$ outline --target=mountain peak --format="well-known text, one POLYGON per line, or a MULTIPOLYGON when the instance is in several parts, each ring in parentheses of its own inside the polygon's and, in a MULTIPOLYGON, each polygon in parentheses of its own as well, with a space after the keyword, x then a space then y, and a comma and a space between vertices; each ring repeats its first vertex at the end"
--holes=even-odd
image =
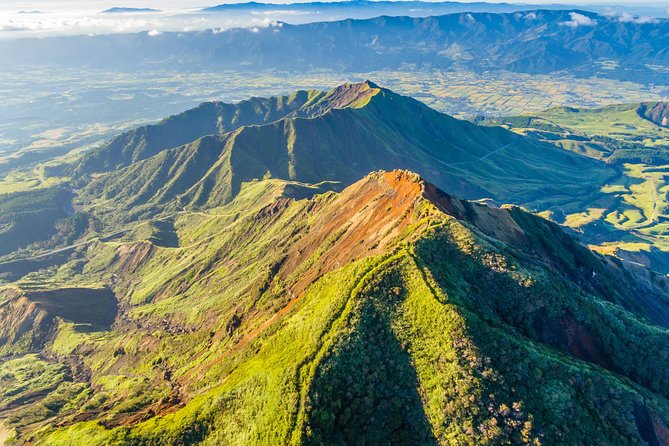
POLYGON ((355 83, 345 83, 329 91, 318 103, 327 104, 329 108, 360 108, 365 106, 373 96, 377 95, 382 89, 370 81, 355 83))
POLYGON ((425 189, 425 180, 418 174, 408 170, 400 169, 396 169, 391 171, 380 171, 372 173, 368 176, 382 182, 389 187, 398 191, 404 190, 419 194, 423 193, 425 189))

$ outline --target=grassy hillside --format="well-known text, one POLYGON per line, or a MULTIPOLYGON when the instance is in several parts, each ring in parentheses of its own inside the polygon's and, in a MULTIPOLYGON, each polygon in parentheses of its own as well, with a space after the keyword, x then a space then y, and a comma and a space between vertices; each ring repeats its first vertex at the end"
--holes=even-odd
POLYGON ((85 155, 82 160, 72 168, 74 176, 87 173, 111 171, 150 157, 161 151, 188 143, 206 135, 228 132, 245 125, 256 125, 274 121, 297 110, 323 92, 311 91, 300 91, 292 95, 269 98, 254 98, 234 104, 218 102, 208 102, 178 115, 169 117, 156 124, 144 126, 119 135, 104 145, 85 155))
MULTIPOLYGON (((501 128, 476 126, 440 113, 418 102, 367 82, 342 86, 321 95, 310 94, 313 99, 291 115, 264 125, 242 126, 231 132, 206 136, 188 144, 160 152, 151 157, 96 178, 80 194, 81 204, 98 206, 98 210, 122 208, 138 214, 164 209, 169 205, 178 208, 212 207, 227 203, 237 194, 243 182, 269 177, 313 183, 328 180, 350 184, 376 169, 408 168, 416 171, 449 193, 468 198, 491 198, 545 208, 545 200, 551 197, 571 197, 594 191, 613 172, 593 161, 520 136, 501 128)), ((111 147, 102 147, 99 152, 114 151, 111 147)))
POLYGON ((614 254, 631 261, 645 265, 662 272, 669 272, 669 248, 667 226, 667 190, 666 178, 669 171, 669 131, 643 114, 642 110, 648 109, 649 104, 614 105, 597 109, 578 109, 562 107, 545 111, 538 116, 524 116, 504 119, 493 124, 503 124, 514 131, 557 146, 564 149, 600 160, 613 168, 618 174, 602 183, 597 193, 582 196, 579 200, 565 200, 545 209, 547 216, 582 233, 584 240, 602 252, 614 254))
POLYGON ((152 243, 138 230, 122 240, 91 243, 65 265, 26 276, 1 295, 0 305, 15 305, 29 293, 108 286, 118 298, 118 309, 95 306, 96 316, 60 312, 60 320, 42 345, 38 361, 31 350, 10 340, 15 356, 1 364, 2 376, 19 393, 30 387, 37 391, 18 405, 14 396, 0 393, 0 419, 17 443, 28 439, 35 444, 349 444, 354 441, 369 444, 660 444, 669 421, 669 376, 664 369, 669 322, 666 278, 652 274, 642 275, 586 250, 554 224, 516 208, 497 209, 452 198, 411 172, 376 172, 338 193, 330 192, 304 199, 322 188, 274 179, 241 183, 239 194, 226 205, 206 211, 186 211, 175 215, 170 225, 174 242, 169 246, 152 243), (113 326, 91 322, 108 316, 118 310, 113 326))
POLYGON ((645 103, 640 105, 637 111, 638 111, 639 115, 645 118, 658 125, 665 127, 669 127, 669 103, 663 102, 658 102, 654 103, 645 103))
POLYGON ((66 187, 55 186, 50 188, 0 194, 0 257, 39 241, 46 241, 68 223, 64 220, 73 213, 71 202, 73 195, 66 187))

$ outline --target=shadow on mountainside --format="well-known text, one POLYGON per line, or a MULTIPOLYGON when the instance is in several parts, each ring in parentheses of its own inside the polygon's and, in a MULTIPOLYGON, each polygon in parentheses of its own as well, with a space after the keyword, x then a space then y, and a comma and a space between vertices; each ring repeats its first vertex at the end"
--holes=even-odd
POLYGON ((309 395, 311 408, 308 412, 305 445, 329 444, 334 445, 356 444, 379 445, 438 445, 424 410, 417 377, 409 354, 392 329, 393 314, 402 297, 397 286, 398 295, 379 295, 377 287, 369 287, 362 291, 353 319, 329 354, 318 367, 309 395))

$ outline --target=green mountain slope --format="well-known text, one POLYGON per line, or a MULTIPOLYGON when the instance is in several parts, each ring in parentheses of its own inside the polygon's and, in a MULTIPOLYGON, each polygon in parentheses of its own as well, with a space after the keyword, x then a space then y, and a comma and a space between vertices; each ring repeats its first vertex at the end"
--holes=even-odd
POLYGON ((609 253, 664 273, 669 272, 669 233, 667 224, 669 220, 666 179, 669 172, 669 132, 661 124, 663 103, 613 105, 594 109, 562 107, 547 110, 536 115, 505 118, 492 122, 496 125, 503 124, 514 131, 541 141, 551 143, 563 149, 601 160, 615 171, 615 175, 604 182, 596 193, 581 196, 578 200, 568 200, 545 207, 545 215, 557 222, 581 232, 584 240, 602 252, 609 253))
POLYGON ((148 158, 163 150, 188 143, 206 135, 227 132, 246 125, 256 125, 272 122, 284 116, 289 115, 317 98, 323 92, 311 91, 298 91, 294 95, 268 98, 253 98, 234 104, 218 102, 208 102, 178 115, 169 117, 156 124, 140 127, 118 136, 99 148, 87 154, 83 158, 73 169, 75 174, 110 171, 123 167, 140 160, 148 158))
MULTIPOLYGON (((155 155, 95 179, 83 190, 82 202, 109 204, 138 212, 163 207, 175 199, 178 207, 192 208, 217 206, 229 202, 238 192, 242 182, 269 177, 313 183, 328 180, 351 184, 373 170, 403 168, 415 171, 448 192, 467 198, 490 198, 541 207, 546 197, 576 196, 596 190, 600 182, 612 174, 606 167, 593 161, 517 135, 502 128, 477 126, 440 113, 411 98, 404 97, 367 82, 342 86, 320 96, 310 93, 312 100, 284 118, 262 125, 242 126, 231 132, 206 136, 183 146, 161 151, 155 155)), ((113 152, 112 147, 102 147, 98 153, 113 152)))
POLYGON ((57 186, 40 190, 0 194, 0 256, 10 253, 20 248, 35 242, 46 239, 58 233, 65 223, 66 218, 72 214, 72 202, 73 194, 64 187, 57 186))
POLYGON ((669 127, 669 103, 665 102, 657 102, 655 103, 645 103, 640 105, 638 109, 639 115, 653 122, 658 125, 665 127, 669 127))
POLYGON ((363 101, 371 95, 372 91, 354 86, 350 88, 341 88, 326 92, 314 90, 306 91, 297 91, 288 96, 264 98, 255 97, 233 104, 218 102, 209 102, 177 115, 169 117, 156 124, 143 126, 122 134, 95 150, 85 155, 72 169, 74 176, 90 173, 112 171, 150 157, 164 150, 187 144, 207 135, 227 133, 241 127, 268 124, 287 117, 313 117, 332 109, 352 106, 357 101, 363 101))
MULTIPOLYGON (((50 444, 426 444, 664 444, 669 420, 669 374, 666 369, 669 316, 666 278, 643 270, 636 271, 587 250, 554 224, 514 207, 500 209, 455 199, 409 171, 375 172, 341 191, 312 196, 320 187, 274 179, 245 182, 230 203, 212 210, 177 213, 170 222, 175 242, 164 247, 135 232, 136 238, 94 243, 81 249, 69 263, 14 282, 0 297, 2 308, 37 299, 34 293, 57 289, 65 296, 73 289, 109 289, 118 297, 118 307, 95 306, 86 316, 60 310, 58 323, 39 345, 39 358, 29 345, 5 340, 14 355, 0 362, 0 378, 9 390, 0 393, 0 419, 17 443, 50 444), (112 326, 103 323, 110 314, 118 313, 112 326)), ((27 324, 11 325, 7 333, 27 324)))

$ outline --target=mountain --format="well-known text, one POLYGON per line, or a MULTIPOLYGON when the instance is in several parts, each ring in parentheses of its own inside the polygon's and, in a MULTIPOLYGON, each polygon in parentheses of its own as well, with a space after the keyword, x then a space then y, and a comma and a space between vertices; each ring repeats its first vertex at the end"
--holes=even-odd
MULTIPOLYGON (((205 13, 232 13, 242 11, 260 12, 265 11, 283 11, 320 14, 324 12, 331 13, 350 14, 350 18, 362 18, 361 15, 415 16, 438 15, 467 12, 484 12, 503 13, 523 11, 535 9, 536 5, 521 4, 474 2, 468 3, 441 1, 432 2, 418 1, 379 1, 358 0, 346 2, 318 2, 286 3, 281 4, 275 3, 263 3, 254 1, 241 3, 226 3, 201 9, 205 13)), ((545 9, 570 9, 565 5, 542 5, 545 9)))
MULTIPOLYGON (((285 11, 293 13, 312 14, 331 13, 349 14, 348 18, 361 19, 366 15, 411 16, 419 17, 468 12, 508 13, 513 12, 530 11, 537 8, 536 4, 506 3, 431 1, 378 1, 357 0, 345 2, 321 2, 317 1, 294 3, 265 3, 252 1, 240 3, 226 3, 202 9, 203 12, 214 13, 233 13, 241 11, 248 11, 253 13, 285 11)), ((579 6, 587 11, 624 18, 628 21, 636 20, 641 21, 647 21, 653 18, 667 17, 669 13, 659 5, 654 6, 625 4, 617 5, 604 5, 590 4, 579 6)), ((570 5, 554 3, 541 5, 541 9, 560 10, 570 10, 570 5)))
POLYGON ((665 102, 656 102, 654 103, 645 103, 640 105, 638 109, 639 115, 651 121, 658 125, 665 127, 669 127, 669 103, 665 102))
POLYGON ((206 135, 227 132, 243 126, 265 124, 275 121, 300 109, 313 100, 317 100, 320 92, 313 91, 309 92, 302 91, 289 96, 266 98, 254 98, 234 104, 216 102, 204 103, 196 108, 166 119, 157 124, 144 126, 118 136, 103 146, 86 155, 74 170, 74 175, 99 171, 108 171, 127 166, 136 161, 148 158, 165 149, 185 144, 206 135))
POLYGON ((0 63, 7 67, 58 64, 62 66, 120 69, 177 69, 181 70, 232 69, 246 71, 265 69, 300 71, 315 69, 331 69, 341 72, 395 69, 412 65, 445 69, 455 66, 478 70, 508 70, 526 73, 549 73, 558 70, 571 70, 576 74, 589 76, 595 74, 606 77, 659 83, 663 74, 647 66, 669 66, 669 20, 623 20, 578 10, 536 10, 528 12, 504 13, 461 13, 421 18, 384 16, 362 20, 347 20, 297 25, 275 22, 265 27, 184 33, 164 33, 157 35, 146 33, 15 40, 0 43, 0 63), (617 62, 617 69, 602 69, 599 63, 604 59, 617 62))
POLYGON ((416 171, 445 191, 466 198, 487 198, 538 206, 549 197, 581 196, 587 190, 600 188, 599 183, 613 173, 597 162, 515 134, 499 127, 480 127, 438 112, 413 99, 399 95, 369 82, 343 85, 328 92, 299 92, 291 96, 267 99, 256 98, 233 105, 216 103, 206 104, 152 126, 142 127, 122 135, 84 157, 72 170, 84 186, 77 201, 84 206, 100 202, 116 216, 118 209, 126 209, 128 216, 165 209, 212 207, 228 203, 239 191, 242 183, 268 177, 310 183, 329 181, 351 184, 373 170, 402 168, 416 171))
POLYGON ((147 8, 142 8, 120 7, 113 7, 100 12, 105 14, 124 13, 138 13, 157 12, 161 11, 157 9, 147 8))
POLYGON ((669 375, 666 369, 669 316, 666 278, 589 252, 554 224, 514 207, 494 208, 453 198, 411 172, 374 172, 340 192, 309 196, 310 185, 274 179, 248 182, 231 202, 214 210, 180 213, 169 221, 177 244, 162 247, 141 235, 111 242, 97 241, 81 249, 69 262, 29 281, 12 285, 0 293, 0 347, 5 355, 0 362, 0 419, 11 444, 283 444, 537 444, 663 444, 669 427, 669 375))

